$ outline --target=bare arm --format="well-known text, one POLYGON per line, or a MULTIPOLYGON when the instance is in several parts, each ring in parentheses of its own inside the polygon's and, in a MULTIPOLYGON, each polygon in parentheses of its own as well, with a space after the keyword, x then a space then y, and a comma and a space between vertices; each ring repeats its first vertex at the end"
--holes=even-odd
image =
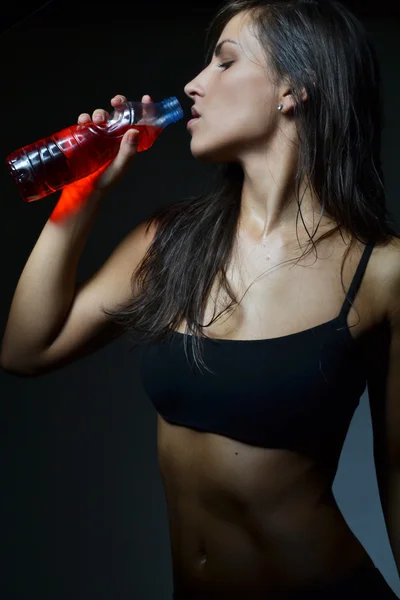
MULTIPOLYGON (((2 344, 0 360, 3 369, 22 375, 36 375, 64 364, 103 345, 116 336, 117 332, 100 309, 102 305, 111 309, 128 299, 130 292, 130 279, 136 265, 141 259, 150 240, 144 233, 145 223, 138 226, 125 238, 102 267, 84 283, 76 288, 76 272, 80 257, 97 214, 103 197, 113 182, 120 178, 136 150, 127 140, 125 133, 118 155, 106 173, 107 189, 94 189, 85 200, 79 212, 58 223, 48 220, 31 253, 18 282, 12 302, 2 344)), ((118 103, 115 96, 114 103, 118 103)))
POLYGON ((400 240, 393 239, 392 244, 386 248, 379 270, 379 278, 375 287, 377 296, 383 309, 382 325, 371 338, 366 347, 365 362, 368 379, 368 388, 374 444, 374 460, 381 503, 390 544, 399 575, 400 575, 400 240))
POLYGON ((48 220, 31 253, 19 279, 13 298, 2 344, 1 355, 1 366, 6 369, 10 366, 23 369, 28 368, 37 361, 38 357, 49 344, 55 339, 70 308, 74 296, 76 272, 80 256, 99 208, 101 200, 100 192, 94 192, 79 214, 58 225, 48 220))
MULTIPOLYGON (((3 341, 1 359, 1 368, 19 375, 36 376, 66 365, 73 361, 97 350, 123 333, 108 318, 102 311, 102 307, 113 309, 129 300, 132 296, 131 285, 131 277, 136 267, 142 259, 154 236, 153 228, 146 234, 147 222, 143 222, 131 231, 120 243, 100 269, 88 279, 75 288, 75 279, 71 274, 71 270, 65 269, 65 278, 61 276, 62 266, 59 262, 52 272, 46 263, 48 252, 42 253, 41 271, 39 267, 40 254, 37 250, 38 261, 32 253, 22 274, 15 293, 3 341), (40 273, 51 272, 54 277, 48 276, 41 280, 40 273)), ((51 239, 51 226, 46 231, 47 224, 39 240, 43 245, 51 239)))

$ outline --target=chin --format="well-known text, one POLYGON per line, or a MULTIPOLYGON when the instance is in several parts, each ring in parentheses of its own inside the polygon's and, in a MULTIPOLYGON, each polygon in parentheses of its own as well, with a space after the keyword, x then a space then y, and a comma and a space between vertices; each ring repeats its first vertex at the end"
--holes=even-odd
POLYGON ((234 156, 232 152, 232 148, 229 149, 225 148, 208 145, 207 146, 198 144, 192 141, 190 148, 192 154, 195 159, 201 162, 212 163, 218 163, 237 162, 237 157, 234 156))

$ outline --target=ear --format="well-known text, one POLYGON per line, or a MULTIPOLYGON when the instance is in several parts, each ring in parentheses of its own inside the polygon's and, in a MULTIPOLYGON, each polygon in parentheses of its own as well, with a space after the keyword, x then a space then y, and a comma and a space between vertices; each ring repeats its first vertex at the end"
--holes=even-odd
MULTIPOLYGON (((282 96, 281 102, 283 105, 282 113, 291 112, 297 104, 297 102, 290 87, 282 96)), ((301 99, 304 104, 308 99, 308 94, 304 86, 301 91, 301 99)))
MULTIPOLYGON (((288 112, 292 110, 297 104, 296 100, 292 92, 292 88, 290 84, 289 80, 285 80, 286 88, 283 89, 280 102, 283 104, 282 112, 288 112)), ((315 71, 310 69, 306 69, 306 73, 311 81, 311 85, 315 87, 317 78, 315 71)), ((301 100, 304 104, 308 99, 308 95, 307 91, 304 86, 301 90, 301 100)))

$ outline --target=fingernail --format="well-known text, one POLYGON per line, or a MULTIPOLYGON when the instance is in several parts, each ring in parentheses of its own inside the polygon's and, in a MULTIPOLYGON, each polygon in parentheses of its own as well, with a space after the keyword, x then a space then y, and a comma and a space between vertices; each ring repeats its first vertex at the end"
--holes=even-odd
POLYGON ((129 142, 132 143, 134 143, 136 138, 136 136, 135 132, 137 132, 137 130, 130 130, 127 137, 129 142))

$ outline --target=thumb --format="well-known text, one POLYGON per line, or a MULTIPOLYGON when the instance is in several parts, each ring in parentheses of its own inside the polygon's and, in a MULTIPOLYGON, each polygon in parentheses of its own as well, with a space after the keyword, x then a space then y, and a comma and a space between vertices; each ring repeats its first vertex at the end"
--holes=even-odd
POLYGON ((138 130, 133 129, 126 131, 122 139, 119 150, 117 155, 108 168, 100 177, 96 184, 98 189, 110 189, 117 183, 118 183, 129 167, 131 161, 137 152, 139 134, 138 130))
POLYGON ((113 164, 113 168, 117 171, 123 171, 127 167, 129 162, 132 158, 137 152, 138 143, 139 135, 139 131, 135 129, 129 129, 124 135, 121 141, 120 148, 118 153, 115 159, 113 164))
POLYGON ((126 132, 126 133, 124 137, 126 138, 123 140, 124 145, 126 142, 130 148, 132 146, 137 148, 139 135, 139 131, 136 129, 131 129, 126 132))

